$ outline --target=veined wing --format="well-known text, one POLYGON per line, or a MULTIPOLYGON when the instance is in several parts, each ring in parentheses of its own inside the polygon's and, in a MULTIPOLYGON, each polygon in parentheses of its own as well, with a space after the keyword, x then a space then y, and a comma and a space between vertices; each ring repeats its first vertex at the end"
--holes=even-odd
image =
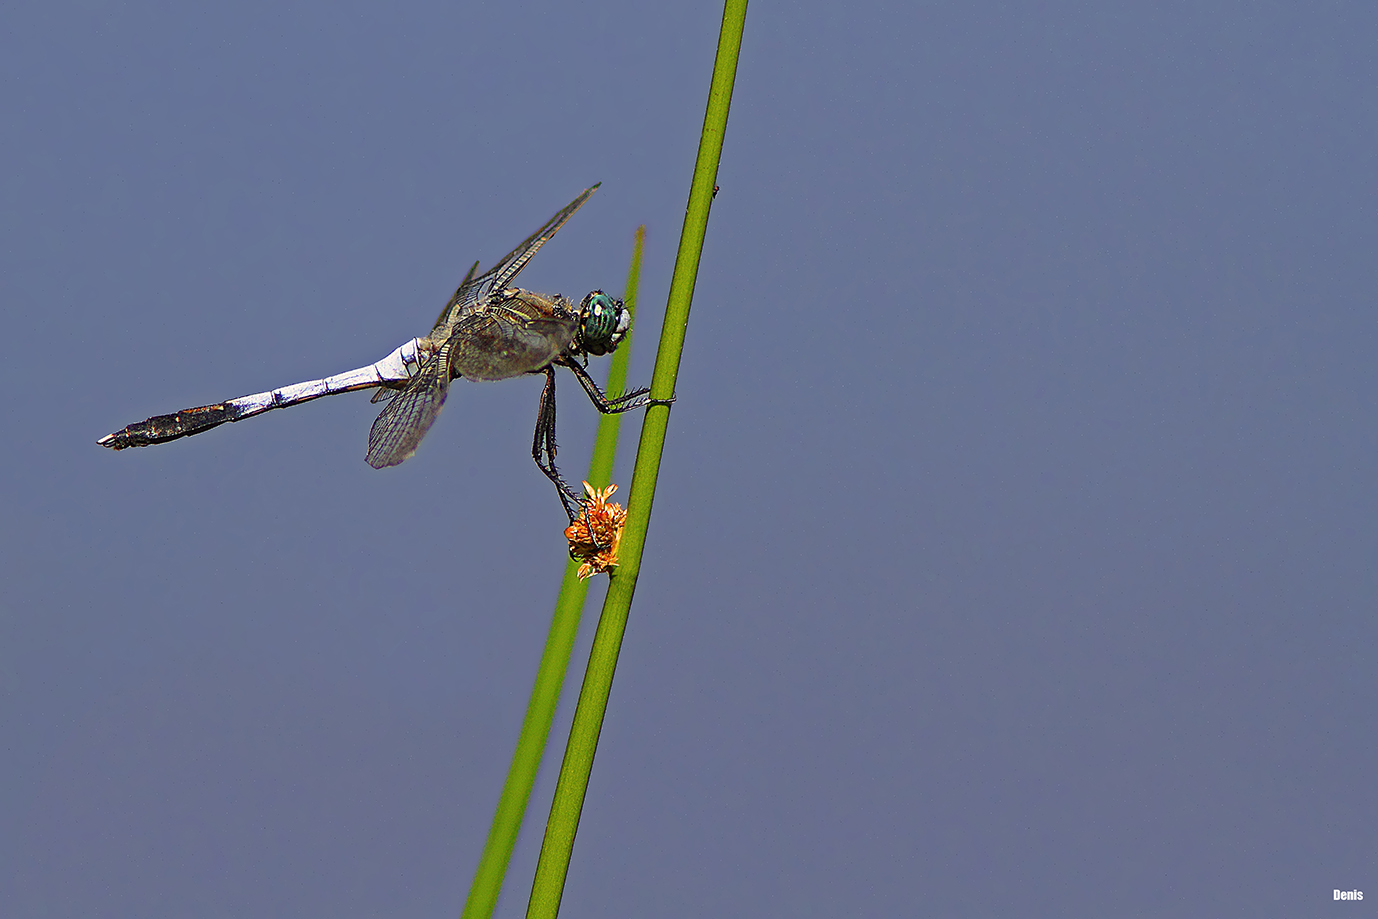
POLYGON ((450 343, 446 342, 420 369, 407 386, 388 402, 371 427, 366 461, 376 469, 400 464, 411 457, 437 417, 448 394, 450 343))
POLYGON ((443 348, 449 353, 452 374, 474 380, 501 380, 540 370, 563 353, 575 336, 577 321, 573 316, 540 315, 538 304, 531 303, 520 296, 503 301, 481 311, 462 317, 443 348))
POLYGON ((442 310, 433 327, 433 331, 445 325, 454 306, 463 300, 467 288, 471 286, 474 275, 481 262, 476 261, 471 267, 449 302, 442 310))
POLYGON ((586 190, 539 229, 510 252, 493 267, 479 277, 473 277, 474 267, 441 313, 436 324, 436 328, 452 323, 460 316, 470 311, 493 292, 505 289, 536 253, 602 184, 598 183, 586 190))

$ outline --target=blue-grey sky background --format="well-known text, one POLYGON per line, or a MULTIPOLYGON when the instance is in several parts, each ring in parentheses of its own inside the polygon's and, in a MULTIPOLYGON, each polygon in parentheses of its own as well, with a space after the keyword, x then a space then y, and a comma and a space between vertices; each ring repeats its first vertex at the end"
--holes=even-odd
MULTIPOLYGON (((1229 916, 1370 914, 1378 899, 1376 397, 1378 7, 1357 3, 758 4, 751 10, 643 569, 563 903, 564 916, 1229 916), (1333 888, 1366 890, 1364 903, 1334 904, 1333 888)), ((528 456, 540 380, 460 383, 415 459, 380 473, 362 462, 374 407, 365 393, 335 397, 147 450, 102 451, 96 438, 145 417, 358 367, 425 330, 474 259, 488 266, 592 182, 604 185, 521 276, 541 292, 621 291, 636 225, 649 227, 631 381, 647 382, 688 189, 720 18, 716 4, 56 3, 0 11, 0 365, 8 441, 0 456, 5 748, 0 786, 0 914, 16 917, 456 916, 461 908, 522 717, 565 559, 559 502, 528 456)), ((497 915, 522 916, 558 762, 547 762, 497 915)), ((566 373, 560 401, 561 464, 579 477, 598 416, 566 373)), ((625 426, 619 482, 627 479, 639 416, 625 426)), ((601 582, 586 613, 576 670, 591 638, 601 582)))

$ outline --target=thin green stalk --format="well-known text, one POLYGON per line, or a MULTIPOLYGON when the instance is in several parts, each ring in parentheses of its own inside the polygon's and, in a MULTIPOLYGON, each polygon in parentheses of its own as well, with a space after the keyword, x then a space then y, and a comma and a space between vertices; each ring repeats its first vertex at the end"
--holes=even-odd
MULTIPOLYGON (((462 916, 466 919, 487 919, 493 914, 539 768, 574 645, 589 583, 576 577, 580 562, 569 560, 523 725, 478 868, 462 916)), ((586 481, 601 488, 610 481, 616 452, 620 414, 602 415, 586 481)), ((624 302, 634 318, 645 229, 644 225, 637 229, 624 302)), ((631 334, 612 355, 606 391, 615 394, 625 389, 631 334)))
MULTIPOLYGON (((628 516, 620 547, 620 563, 611 578, 563 761, 528 908, 528 919, 553 919, 557 915, 584 799, 641 561, 669 416, 669 405, 655 403, 646 410, 628 504, 628 516)), ((747 4, 746 0, 726 0, 705 119, 652 382, 652 398, 664 400, 673 396, 688 318, 728 116, 747 4)))

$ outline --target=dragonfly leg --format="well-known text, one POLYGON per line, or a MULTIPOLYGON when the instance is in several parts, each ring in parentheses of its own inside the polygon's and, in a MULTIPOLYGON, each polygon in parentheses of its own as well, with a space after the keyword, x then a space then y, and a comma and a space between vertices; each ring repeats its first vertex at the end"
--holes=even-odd
POLYGON ((555 436, 556 419, 555 374, 553 365, 545 368, 546 382, 541 394, 532 449, 533 458, 543 474, 554 483, 571 525, 584 508, 584 499, 567 484, 557 469, 555 462, 557 451, 555 436))
POLYGON ((652 400, 649 396, 649 388, 641 388, 616 397, 609 398, 578 362, 572 359, 561 362, 572 371, 595 406, 603 414, 618 414, 651 404, 668 404, 671 400, 652 400))

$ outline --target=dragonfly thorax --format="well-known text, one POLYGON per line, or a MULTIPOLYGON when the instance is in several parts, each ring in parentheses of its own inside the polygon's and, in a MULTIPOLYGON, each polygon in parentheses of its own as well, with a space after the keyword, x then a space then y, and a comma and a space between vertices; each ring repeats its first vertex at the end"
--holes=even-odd
POLYGON ((622 301, 611 297, 599 290, 588 293, 580 305, 578 330, 575 343, 577 350, 597 356, 614 351, 629 329, 631 321, 630 313, 625 309, 622 301))

